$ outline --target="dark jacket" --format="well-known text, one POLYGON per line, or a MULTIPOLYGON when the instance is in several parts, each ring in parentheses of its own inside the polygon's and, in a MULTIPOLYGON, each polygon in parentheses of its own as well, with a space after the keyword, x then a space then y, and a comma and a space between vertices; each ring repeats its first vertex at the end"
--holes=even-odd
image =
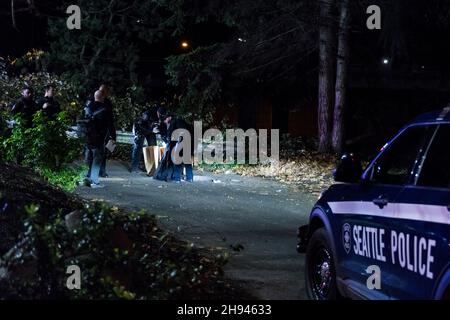
POLYGON ((188 130, 191 136, 191 154, 193 154, 194 145, 192 144, 194 143, 193 128, 187 122, 180 118, 175 118, 173 117, 164 135, 161 136, 164 142, 168 143, 172 149, 175 145, 176 145, 177 141, 171 141, 171 138, 174 131, 178 129, 183 129, 188 130))
POLYGON ((154 128, 159 126, 158 121, 156 110, 152 109, 149 110, 144 112, 139 119, 136 120, 134 124, 135 134, 137 136, 147 136, 152 135, 154 134, 153 130, 154 128))
POLYGON ((20 114, 24 118, 26 127, 31 127, 32 125, 32 119, 34 114, 37 110, 36 104, 34 100, 32 99, 25 99, 24 97, 20 97, 22 98, 18 99, 11 109, 11 113, 14 115, 20 114))
POLYGON ((86 137, 88 146, 96 148, 102 148, 107 140, 109 127, 109 122, 107 108, 104 103, 94 101, 90 101, 85 107, 83 113, 83 118, 89 120, 86 131, 86 137))
POLYGON ((171 155, 173 148, 175 148, 177 141, 171 141, 171 137, 173 132, 178 129, 185 129, 189 131, 191 135, 191 152, 193 155, 193 131, 192 127, 188 125, 185 121, 179 118, 175 118, 173 117, 167 129, 161 132, 161 137, 167 144, 164 154, 156 171, 153 177, 158 180, 169 181, 172 177, 174 166, 171 155))
MULTIPOLYGON (((106 144, 109 139, 111 139, 116 141, 116 135, 115 118, 113 110, 112 101, 108 98, 106 98, 103 103, 106 108, 106 113, 107 129, 107 135, 106 144)), ((92 98, 88 100, 87 104, 95 102, 96 101, 92 98)))
POLYGON ((57 114, 61 112, 61 108, 59 103, 52 97, 46 97, 44 96, 38 100, 37 105, 39 110, 43 110, 43 111, 47 116, 48 118, 53 120, 56 118, 57 114), (44 104, 48 104, 47 108, 43 108, 44 104))
POLYGON ((107 97, 104 102, 105 107, 106 105, 107 117, 107 124, 108 132, 107 134, 109 139, 116 140, 116 133, 115 120, 112 103, 111 102, 107 97))

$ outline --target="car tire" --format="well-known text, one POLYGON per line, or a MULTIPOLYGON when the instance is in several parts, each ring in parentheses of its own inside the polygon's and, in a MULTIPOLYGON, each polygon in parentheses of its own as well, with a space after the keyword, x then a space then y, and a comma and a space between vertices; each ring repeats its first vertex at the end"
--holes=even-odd
POLYGON ((336 283, 336 275, 334 263, 333 253, 331 249, 331 242, 328 234, 324 228, 320 228, 313 233, 308 245, 306 253, 305 270, 305 280, 307 294, 310 299, 315 300, 333 300, 338 299, 339 295, 336 283))

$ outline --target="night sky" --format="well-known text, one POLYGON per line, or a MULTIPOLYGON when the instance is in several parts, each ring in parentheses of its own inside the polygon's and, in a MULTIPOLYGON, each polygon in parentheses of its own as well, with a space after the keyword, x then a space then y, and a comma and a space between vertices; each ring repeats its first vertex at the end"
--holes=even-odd
POLYGON ((29 14, 22 13, 16 16, 17 30, 13 28, 12 24, 11 17, 3 13, 0 20, 0 27, 1 33, 0 40, 2 45, 0 47, 0 55, 20 56, 27 52, 31 48, 38 48, 45 49, 48 47, 48 43, 46 33, 46 18, 38 18, 29 14))
MULTIPOLYGON (((437 29, 433 24, 427 25, 411 24, 407 26, 412 36, 408 50, 408 60, 402 60, 392 64, 391 68, 403 68, 407 63, 407 68, 418 68, 434 69, 441 74, 450 72, 450 61, 449 57, 450 47, 450 32, 449 27, 437 29)), ((16 14, 17 30, 13 28, 10 13, 10 1, 0 2, 0 39, 1 43, 0 50, 0 56, 18 57, 24 54, 31 48, 47 50, 49 46, 49 39, 46 32, 47 17, 42 16, 38 17, 26 12, 20 12, 16 14)), ((162 64, 167 56, 183 52, 179 45, 183 39, 188 39, 193 47, 210 44, 219 41, 226 41, 233 31, 217 23, 211 21, 197 26, 178 38, 167 39, 155 45, 142 44, 142 50, 143 60, 153 64, 162 64)), ((382 42, 379 31, 369 31, 364 27, 367 15, 363 12, 359 15, 353 12, 353 18, 357 27, 352 32, 352 56, 349 64, 358 65, 377 65, 382 58, 389 57, 390 52, 382 42)), ((54 8, 45 8, 44 12, 50 16, 59 16, 65 20, 66 12, 59 12, 54 8)))
MULTIPOLYGON (((0 26, 0 40, 2 44, 0 47, 0 54, 18 56, 27 52, 28 48, 37 48, 44 49, 48 48, 48 40, 46 28, 47 17, 37 17, 31 14, 22 12, 16 14, 17 30, 13 28, 9 11, 9 3, 3 2, 0 6, 1 13, 0 26)), ((450 32, 444 33, 440 30, 411 25, 409 28, 413 31, 415 41, 420 45, 413 53, 430 63, 447 63, 449 59, 447 59, 450 48, 450 32)), ((205 25, 199 25, 184 36, 190 39, 193 45, 202 45, 217 41, 217 39, 226 40, 229 30, 218 24, 211 22, 205 25)), ((379 41, 377 32, 357 31, 353 35, 362 43, 366 43, 374 47, 381 47, 379 41)), ((161 51, 176 51, 179 39, 169 39, 160 47, 161 51)), ((362 14, 361 18, 366 18, 362 14)))

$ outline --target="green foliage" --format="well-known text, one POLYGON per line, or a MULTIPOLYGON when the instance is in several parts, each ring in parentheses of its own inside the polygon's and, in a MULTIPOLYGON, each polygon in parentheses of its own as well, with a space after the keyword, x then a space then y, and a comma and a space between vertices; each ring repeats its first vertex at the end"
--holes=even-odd
POLYGON ((26 127, 20 116, 16 117, 16 124, 13 129, 10 137, 6 138, 3 142, 3 146, 7 161, 15 161, 18 157, 22 157, 22 164, 34 168, 47 168, 53 170, 59 170, 65 165, 69 164, 79 157, 81 150, 81 145, 79 140, 68 137, 66 133, 69 122, 65 112, 61 112, 58 116, 56 120, 49 120, 42 111, 37 111, 33 117, 33 125, 30 129, 26 127))
MULTIPOLYGON (((41 68, 21 67, 24 63, 32 64, 49 56, 49 53, 41 53, 37 54, 34 49, 22 57, 11 61, 7 61, 0 59, 0 97, 0 106, 8 106, 13 104, 19 97, 23 87, 27 85, 35 88, 35 99, 43 95, 45 86, 50 83, 55 85, 57 89, 57 93, 56 100, 60 103, 62 110, 66 112, 67 116, 71 124, 75 124, 76 119, 80 116, 82 110, 88 98, 93 96, 93 92, 86 92, 87 88, 83 84, 67 74, 60 76, 41 71, 33 72, 41 68), (11 75, 6 72, 6 63, 15 71, 20 73, 18 76, 11 75), (34 71, 30 73, 22 73, 28 70, 34 71)), ((144 111, 149 104, 146 100, 146 97, 142 87, 135 85, 128 88, 124 88, 122 93, 120 90, 114 90, 110 98, 113 105, 117 128, 126 131, 130 131, 135 118, 144 111)))
POLYGON ((72 191, 80 179, 80 174, 84 168, 80 167, 71 167, 71 165, 81 154, 82 146, 79 140, 68 137, 66 133, 67 127, 70 122, 65 112, 61 112, 58 116, 56 120, 49 120, 43 112, 39 111, 33 116, 33 126, 30 128, 25 127, 20 115, 15 118, 16 123, 10 135, 4 135, 0 136, 0 154, 4 154, 4 160, 11 162, 20 161, 22 165, 32 168, 44 176, 50 182, 66 190, 72 191))
MULTIPOLYGON (((62 109, 67 112, 69 119, 73 122, 81 112, 81 106, 84 101, 80 102, 80 89, 79 84, 69 80, 63 76, 59 76, 42 71, 27 73, 25 68, 18 76, 7 74, 5 65, 0 65, 0 106, 8 106, 15 102, 20 96, 22 89, 25 85, 33 87, 35 91, 36 98, 44 95, 44 87, 48 84, 52 84, 56 86, 57 90, 57 94, 56 98, 60 104, 62 109)), ((7 63, 18 71, 22 69, 18 65, 21 60, 31 62, 27 59, 41 60, 32 55, 28 58, 28 54, 19 59, 7 62, 3 60, 3 64, 7 63)))
POLYGON ((39 174, 49 181, 53 185, 57 186, 65 190, 70 192, 74 191, 79 184, 82 179, 81 174, 82 172, 86 172, 87 168, 83 166, 74 168, 72 167, 67 167, 56 170, 51 170, 47 168, 39 168, 38 170, 39 174))
MULTIPOLYGON (((6 124, 7 116, 5 111, 0 110, 0 143, 7 135, 7 122, 6 124)), ((4 152, 2 147, 0 145, 0 163, 5 160, 4 152)))

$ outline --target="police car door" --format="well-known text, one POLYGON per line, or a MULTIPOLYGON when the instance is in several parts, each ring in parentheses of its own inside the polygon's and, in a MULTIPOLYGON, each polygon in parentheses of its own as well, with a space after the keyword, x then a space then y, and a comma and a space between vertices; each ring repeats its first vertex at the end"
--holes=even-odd
POLYGON ((450 222, 450 124, 441 124, 434 133, 430 143, 418 164, 412 183, 405 188, 397 199, 396 210, 391 225, 389 260, 391 264, 391 293, 394 297, 404 299, 428 299, 433 298, 433 292, 438 284, 439 278, 448 266, 450 259, 450 230, 449 226, 450 222))
POLYGON ((349 216, 347 221, 341 221, 351 227, 352 246, 351 255, 347 255, 347 265, 350 269, 349 275, 355 282, 348 284, 368 298, 380 299, 389 298, 390 287, 394 278, 389 262, 390 257, 389 236, 393 213, 398 196, 411 179, 413 170, 417 164, 417 160, 430 136, 432 129, 428 126, 416 126, 405 129, 389 143, 384 146, 382 151, 365 172, 363 176, 363 182, 359 188, 359 201, 352 203, 352 210, 356 210, 353 215, 349 216))

